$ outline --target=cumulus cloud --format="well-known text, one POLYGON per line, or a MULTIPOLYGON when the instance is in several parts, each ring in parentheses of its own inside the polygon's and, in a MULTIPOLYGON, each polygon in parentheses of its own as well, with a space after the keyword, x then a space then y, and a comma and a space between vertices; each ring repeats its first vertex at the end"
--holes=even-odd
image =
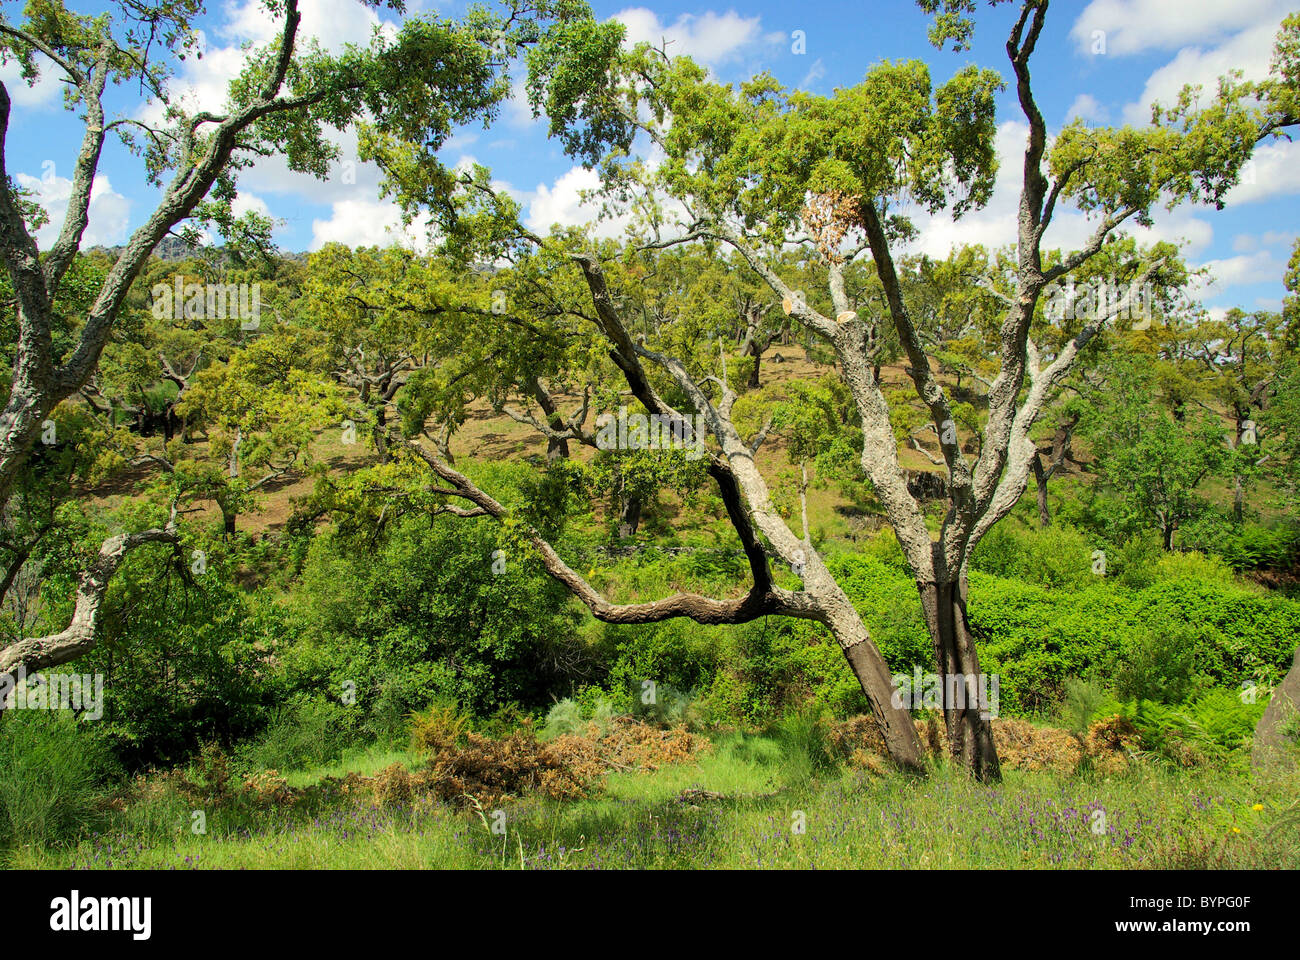
POLYGON ((1226 195, 1226 205, 1231 207, 1254 203, 1277 196, 1300 193, 1300 146, 1290 141, 1278 141, 1271 144, 1262 144, 1256 148, 1252 157, 1243 168, 1240 182, 1226 195))
MULTIPOLYGON (((909 211, 920 234, 918 238, 908 250, 939 258, 945 258, 953 248, 964 245, 981 244, 990 248, 1006 246, 1016 242, 1023 151, 1028 133, 1028 125, 1021 121, 1007 121, 999 126, 995 140, 999 165, 992 196, 985 207, 956 220, 943 211, 933 215, 919 210, 909 211)), ((1078 247, 1092 230, 1083 215, 1059 208, 1046 237, 1046 246, 1078 247)))
POLYGON ((1285 264, 1274 256, 1271 251, 1261 250, 1254 253, 1212 260, 1205 264, 1213 280, 1212 286, 1215 293, 1222 292, 1223 288, 1238 284, 1251 284, 1273 282, 1279 282, 1285 269, 1285 264))
MULTIPOLYGON (((530 230, 541 233, 549 231, 552 225, 569 226, 592 224, 600 214, 601 204, 598 199, 583 199, 584 192, 597 190, 600 186, 600 177, 596 171, 574 166, 555 181, 552 187, 540 183, 529 199, 526 224, 530 230)), ((592 235, 602 237, 616 237, 622 234, 626 222, 611 218, 593 226, 592 235)))
POLYGON ((1262 80, 1268 73, 1277 26, 1277 21, 1269 21, 1247 28, 1215 48, 1188 47, 1180 51, 1173 60, 1153 73, 1148 79, 1139 100, 1124 106, 1124 120, 1135 125, 1149 124, 1152 102, 1170 105, 1175 102, 1181 89, 1188 84, 1202 85, 1205 95, 1213 96, 1217 85, 1217 79, 1233 70, 1241 70, 1246 80, 1262 80))
MULTIPOLYGON (((357 0, 301 0, 299 7, 302 16, 299 32, 300 37, 316 39, 326 51, 337 53, 348 43, 364 45, 369 42, 376 27, 382 26, 380 19, 373 10, 357 0)), ((260 44, 276 39, 280 35, 283 21, 271 15, 261 0, 246 0, 228 7, 229 18, 220 33, 236 42, 249 41, 260 44)), ((385 23, 384 29, 391 32, 393 28, 385 23)))
POLYGON ((250 212, 266 217, 271 217, 271 212, 266 202, 258 196, 245 190, 239 194, 231 204, 231 210, 236 217, 240 217, 250 212))
POLYGON ((377 200, 353 199, 333 203, 330 217, 326 219, 314 219, 312 223, 312 240, 310 248, 314 252, 330 242, 342 243, 350 246, 400 246, 423 253, 428 251, 430 244, 427 218, 419 218, 409 225, 403 225, 398 205, 389 202, 377 200))
POLYGON ((711 11, 698 15, 682 14, 671 25, 661 22, 657 13, 643 7, 625 9, 613 16, 626 27, 626 41, 630 46, 645 41, 657 46, 666 41, 670 56, 686 55, 706 65, 717 65, 738 57, 745 48, 764 39, 758 16, 743 17, 733 10, 721 14, 711 11))
POLYGON ((1071 34, 1081 52, 1092 52, 1095 31, 1104 33, 1106 55, 1128 55, 1154 49, 1175 49, 1191 44, 1217 41, 1244 28, 1261 25, 1273 33, 1292 5, 1291 0, 1234 0, 1230 2, 1188 2, 1184 0, 1092 0, 1074 23, 1071 34))
POLYGON ((1094 123, 1105 123, 1108 119, 1109 113, 1106 107, 1090 94, 1084 93, 1078 95, 1067 110, 1064 119, 1068 123, 1076 119, 1081 119, 1094 123))
MULTIPOLYGON (((100 245, 112 246, 126 241, 131 202, 113 189, 107 175, 95 175, 92 182, 88 215, 88 225, 83 237, 82 248, 100 245)), ((35 238, 40 249, 48 249, 56 241, 63 224, 72 188, 72 180, 48 172, 40 178, 18 172, 16 179, 19 185, 32 193, 31 199, 41 204, 49 215, 49 222, 36 232, 35 238)))
POLYGON ((14 105, 19 108, 38 109, 47 107, 55 103, 63 85, 60 79, 63 73, 56 65, 37 54, 38 77, 31 85, 21 77, 21 67, 15 59, 0 65, 0 80, 6 88, 14 105))

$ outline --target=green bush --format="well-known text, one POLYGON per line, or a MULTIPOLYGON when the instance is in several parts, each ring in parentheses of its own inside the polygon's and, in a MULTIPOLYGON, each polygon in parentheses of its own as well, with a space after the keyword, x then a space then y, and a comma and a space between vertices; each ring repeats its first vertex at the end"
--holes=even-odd
POLYGON ((1176 623, 1135 633, 1125 638, 1121 651, 1121 663, 1115 677, 1115 690, 1122 699, 1155 701, 1164 704, 1181 703, 1192 694, 1195 681, 1196 652, 1203 642, 1202 633, 1188 624, 1176 623))
POLYGON ((265 730, 258 738, 241 746, 238 751, 238 758, 247 769, 258 770, 270 769, 283 770, 297 769, 337 761, 346 749, 356 742, 352 713, 342 705, 311 698, 287 705, 278 710, 265 730))
POLYGON ((215 741, 227 747, 260 731, 283 694, 267 662, 288 633, 274 604, 254 598, 234 583, 233 572, 247 556, 244 544, 204 540, 197 543, 208 554, 203 574, 180 573, 164 548, 134 552, 111 581, 110 594, 97 623, 97 644, 73 666, 78 673, 98 673, 104 676, 104 714, 99 727, 121 761, 130 770, 184 763, 205 743, 215 741))
POLYGON ((538 739, 551 740, 559 736, 585 733, 589 725, 594 723, 600 735, 608 731, 615 716, 615 709, 608 699, 599 697, 590 710, 574 699, 559 700, 548 712, 538 739))
POLYGON ((545 574, 523 549, 502 554, 502 530, 492 522, 410 516, 392 523, 377 543, 332 532, 318 536, 307 552, 301 584, 287 600, 298 640, 282 654, 284 681, 290 690, 332 701, 350 689, 370 732, 395 744, 405 738, 408 715, 439 699, 453 700, 478 716, 488 715, 512 703, 528 710, 543 707, 557 690, 567 694, 591 668, 591 655, 575 630, 576 612, 566 591, 545 574), (504 571, 494 571, 494 557, 504 557, 504 571))
POLYGON ((1052 588, 1081 588, 1092 578, 1092 553, 1099 547, 1082 532, 1069 525, 1057 524, 1044 528, 1017 527, 1014 522, 1006 521, 993 527, 978 545, 971 559, 971 567, 982 572, 1052 588))

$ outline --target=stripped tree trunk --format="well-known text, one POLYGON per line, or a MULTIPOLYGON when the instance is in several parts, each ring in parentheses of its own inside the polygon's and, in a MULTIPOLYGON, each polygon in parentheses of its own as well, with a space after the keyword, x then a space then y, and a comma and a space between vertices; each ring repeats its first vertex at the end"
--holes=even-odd
POLYGON ((1000 766, 993 738, 990 714, 980 701, 983 677, 974 639, 970 631, 966 613, 966 583, 962 581, 921 584, 919 588, 925 620, 933 643, 940 676, 953 682, 944 684, 944 715, 950 755, 981 783, 1000 780, 1000 766), (956 681, 964 685, 965 694, 954 697, 956 681))

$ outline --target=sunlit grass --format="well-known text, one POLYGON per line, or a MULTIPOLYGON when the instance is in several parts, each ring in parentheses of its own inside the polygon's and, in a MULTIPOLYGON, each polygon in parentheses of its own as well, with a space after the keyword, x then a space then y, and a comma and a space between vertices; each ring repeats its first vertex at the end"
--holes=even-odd
MULTIPOLYGON (((112 815, 97 833, 66 849, 10 851, 11 866, 54 868, 401 868, 991 868, 1300 867, 1300 827, 1289 814, 1298 784, 1290 781, 1252 781, 1246 773, 1214 769, 1186 771, 1144 766, 1110 777, 1009 772, 1003 784, 985 788, 942 766, 927 778, 870 775, 840 768, 808 780, 806 764, 768 736, 724 734, 694 762, 646 772, 614 772, 588 798, 566 804, 530 797, 505 804, 505 834, 491 832, 492 814, 427 801, 382 808, 367 798, 343 797, 277 809, 253 809, 237 804, 206 810, 206 835, 192 833, 190 807, 176 796, 153 797, 112 815)), ((411 759, 403 753, 378 749, 352 755, 344 764, 292 772, 290 780, 301 786, 352 770, 365 773, 411 759)))

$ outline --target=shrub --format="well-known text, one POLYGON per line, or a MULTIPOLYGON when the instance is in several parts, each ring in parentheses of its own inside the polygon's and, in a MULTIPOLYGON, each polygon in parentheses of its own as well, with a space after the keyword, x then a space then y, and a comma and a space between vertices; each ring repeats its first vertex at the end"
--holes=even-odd
POLYGON ((1080 531, 1069 525, 1058 524, 1045 528, 1024 528, 1005 522, 994 526, 977 546, 970 565, 980 571, 1056 589, 1082 587, 1091 578, 1092 552, 1098 547, 1080 531))
POLYGON ((1087 732, 1093 721, 1112 701, 1110 694, 1098 683, 1080 678, 1066 678, 1064 686, 1064 698, 1061 711, 1061 719, 1066 729, 1080 737, 1087 732))
POLYGON ((509 561, 508 576, 493 573, 493 553, 501 548, 501 532, 494 523, 408 516, 391 524, 377 544, 368 536, 353 538, 338 532, 317 537, 308 551, 301 584, 288 603, 301 638, 283 656, 287 682, 294 691, 335 698, 345 682, 354 684, 367 726, 378 737, 394 742, 405 736, 409 715, 440 699, 452 700, 476 715, 488 715, 511 703, 534 709, 550 701, 553 690, 573 687, 575 671, 589 673, 585 650, 573 644, 575 615, 566 592, 523 555, 509 561))
POLYGON ((443 750, 453 748, 462 742, 470 727, 473 718, 464 712, 454 701, 440 700, 411 716, 409 726, 411 750, 418 755, 434 755, 443 750))
POLYGON ((1147 629, 1126 639, 1121 652, 1122 662, 1116 677, 1116 691, 1123 699, 1148 700, 1163 703, 1180 703, 1190 695, 1193 689, 1196 652, 1201 643, 1200 631, 1186 624, 1174 623, 1161 628, 1147 629))
POLYGON ((260 737, 240 747, 237 754, 243 765, 250 769, 296 769, 337 761, 356 738, 352 725, 354 713, 341 705, 317 699, 309 699, 281 707, 260 737))
POLYGON ((548 711, 539 739, 547 741, 566 735, 583 735, 593 728, 596 736, 604 736, 610 729, 615 717, 615 710, 609 700, 603 697, 598 697, 590 709, 584 709, 584 705, 572 699, 565 699, 558 702, 548 711))

